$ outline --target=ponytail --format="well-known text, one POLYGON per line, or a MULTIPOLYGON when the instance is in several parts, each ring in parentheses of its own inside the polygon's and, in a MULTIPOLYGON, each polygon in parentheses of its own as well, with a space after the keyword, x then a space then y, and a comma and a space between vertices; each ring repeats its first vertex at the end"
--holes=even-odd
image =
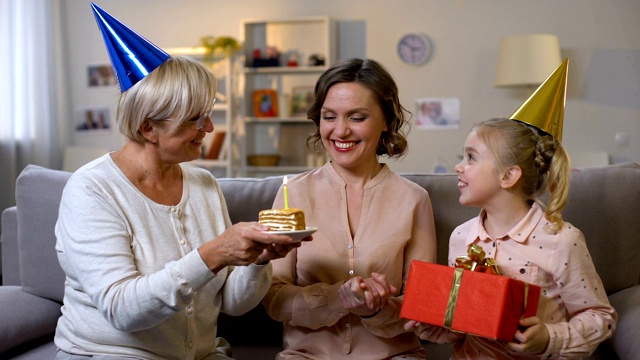
POLYGON ((550 136, 546 135, 540 136, 536 145, 536 165, 540 170, 541 178, 546 174, 546 181, 549 194, 548 204, 545 210, 545 215, 549 221, 547 228, 551 231, 559 231, 564 225, 564 223, 561 212, 566 205, 568 196, 570 172, 570 159, 563 145, 550 136), (539 158, 544 159, 549 161, 538 161, 539 158))

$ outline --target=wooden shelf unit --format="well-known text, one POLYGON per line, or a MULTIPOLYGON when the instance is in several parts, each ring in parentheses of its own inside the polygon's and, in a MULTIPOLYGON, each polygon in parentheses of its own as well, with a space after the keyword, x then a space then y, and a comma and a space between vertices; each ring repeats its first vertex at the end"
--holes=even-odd
POLYGON ((315 129, 315 125, 304 116, 290 116, 291 93, 294 87, 305 86, 310 87, 314 86, 318 76, 336 60, 336 31, 334 21, 328 17, 303 17, 301 18, 265 20, 247 20, 242 23, 243 47, 245 66, 243 73, 244 91, 242 104, 243 112, 243 136, 239 139, 241 176, 257 177, 301 172, 314 168, 318 163, 306 148, 306 139, 315 129), (278 97, 278 114, 274 117, 255 117, 253 98, 254 90, 275 89, 278 97), (259 50, 261 55, 265 55, 267 47, 276 47, 279 53, 279 63, 285 66, 253 67, 254 51, 259 50), (247 162, 247 156, 255 154, 279 154, 281 159, 278 165, 270 167, 250 166, 247 162), (316 53, 324 57, 324 65, 308 65, 308 58, 316 53), (297 54, 298 66, 286 66, 291 53, 297 54))

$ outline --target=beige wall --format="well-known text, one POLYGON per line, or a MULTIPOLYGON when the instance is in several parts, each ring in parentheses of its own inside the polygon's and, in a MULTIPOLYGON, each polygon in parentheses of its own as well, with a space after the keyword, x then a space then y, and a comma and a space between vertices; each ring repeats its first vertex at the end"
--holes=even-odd
MULTIPOLYGON (((461 100, 461 125, 459 130, 428 131, 413 129, 409 135, 410 152, 403 160, 391 165, 397 171, 430 171, 437 159, 443 159, 451 171, 456 163, 471 123, 492 117, 507 116, 528 96, 528 89, 497 89, 493 85, 499 40, 503 35, 533 33, 552 33, 558 35, 563 57, 570 57, 568 92, 565 114, 564 144, 570 152, 605 151, 612 155, 613 162, 640 161, 640 35, 640 2, 636 0, 466 0, 339 0, 271 0, 267 1, 247 0, 217 1, 195 0, 96 0, 98 5, 162 48, 196 45, 199 37, 206 34, 240 37, 240 21, 244 19, 279 18, 300 16, 327 15, 337 19, 358 19, 366 21, 366 42, 367 56, 378 60, 387 66, 398 82, 402 103, 414 112, 416 98, 433 97, 453 97, 461 100), (405 32, 425 32, 435 41, 435 54, 428 64, 417 68, 402 64, 395 53, 396 42, 405 32), (615 69, 596 65, 595 55, 616 63, 615 69), (615 137, 627 133, 630 141, 625 145, 616 144, 615 137), (600 79, 614 79, 612 86, 600 79), (614 100, 627 99, 621 103, 614 100)), ((87 0, 63 0, 66 38, 73 110, 84 107, 110 106, 114 99, 114 89, 86 89, 86 65, 108 63, 108 57, 87 0)), ((111 136, 73 138, 75 143, 88 143, 117 147, 122 141, 114 130, 111 136)))

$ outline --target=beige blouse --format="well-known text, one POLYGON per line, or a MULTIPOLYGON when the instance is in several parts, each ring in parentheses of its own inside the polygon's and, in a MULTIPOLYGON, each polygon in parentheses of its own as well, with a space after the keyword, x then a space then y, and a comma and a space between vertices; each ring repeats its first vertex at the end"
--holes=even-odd
MULTIPOLYGON (((289 181, 288 188, 289 206, 300 208, 305 211, 307 226, 319 227, 312 242, 307 242, 283 259, 272 261, 274 274, 272 286, 263 302, 271 317, 284 323, 284 350, 277 359, 293 359, 300 355, 313 359, 384 359, 399 355, 421 359, 426 357, 417 336, 404 330, 405 319, 399 317, 403 296, 391 298, 387 306, 372 318, 361 318, 347 312, 342 306, 338 296, 338 289, 346 281, 355 276, 370 277, 371 271, 385 274, 390 283, 398 287, 403 294, 411 260, 436 261, 436 241, 432 208, 428 193, 420 186, 395 174, 386 166, 372 179, 366 182, 359 224, 353 239, 349 229, 346 196, 346 184, 329 163, 323 167, 310 171, 289 181)), ((274 208, 282 208, 284 202, 281 188, 274 203, 274 208)))

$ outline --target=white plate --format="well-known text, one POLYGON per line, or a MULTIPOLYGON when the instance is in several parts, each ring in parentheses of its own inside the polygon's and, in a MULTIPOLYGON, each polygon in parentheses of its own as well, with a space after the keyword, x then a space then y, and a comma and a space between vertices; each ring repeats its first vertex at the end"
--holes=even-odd
POLYGON ((283 231, 269 231, 269 233, 288 235, 292 237, 294 241, 300 241, 301 239, 310 235, 317 231, 319 229, 316 227, 306 227, 306 229, 305 230, 283 231))

